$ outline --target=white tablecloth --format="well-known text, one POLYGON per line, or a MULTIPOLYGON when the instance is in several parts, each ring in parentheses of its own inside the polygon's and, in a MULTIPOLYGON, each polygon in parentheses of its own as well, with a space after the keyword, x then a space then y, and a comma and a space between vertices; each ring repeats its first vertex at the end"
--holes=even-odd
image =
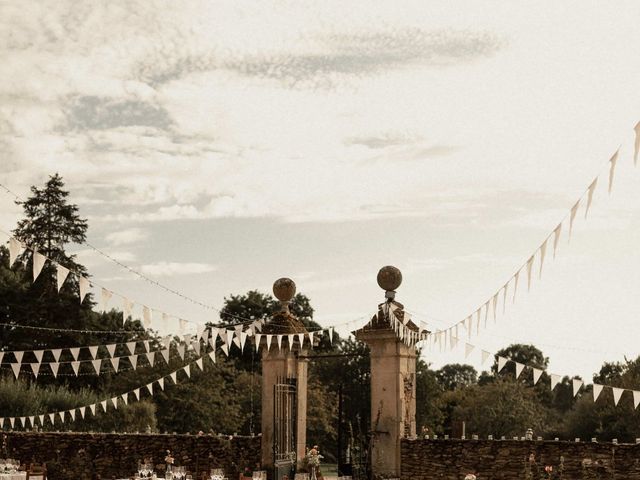
POLYGON ((10 474, 0 474, 0 480, 25 480, 26 478, 26 472, 18 472, 20 473, 10 474))

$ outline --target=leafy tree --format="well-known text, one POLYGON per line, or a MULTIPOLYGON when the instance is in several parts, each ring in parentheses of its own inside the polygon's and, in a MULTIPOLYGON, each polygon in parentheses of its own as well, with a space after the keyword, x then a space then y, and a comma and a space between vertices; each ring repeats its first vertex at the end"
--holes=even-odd
POLYGON ((443 389, 448 390, 455 390, 455 389, 472 385, 477 382, 477 371, 471 365, 453 364, 447 364, 435 372, 435 376, 437 381, 443 389))
POLYGON ((444 414, 440 408, 443 389, 439 383, 436 372, 430 369, 428 364, 418 356, 416 367, 416 417, 417 433, 431 434, 443 432, 444 414))
POLYGON ((498 437, 503 436, 523 436, 528 428, 532 428, 536 432, 543 432, 547 425, 548 410, 542 406, 531 389, 519 383, 511 381, 500 380, 483 386, 473 386, 460 391, 461 396, 458 403, 453 412, 453 419, 466 422, 468 435, 477 434, 483 436, 491 434, 498 437))

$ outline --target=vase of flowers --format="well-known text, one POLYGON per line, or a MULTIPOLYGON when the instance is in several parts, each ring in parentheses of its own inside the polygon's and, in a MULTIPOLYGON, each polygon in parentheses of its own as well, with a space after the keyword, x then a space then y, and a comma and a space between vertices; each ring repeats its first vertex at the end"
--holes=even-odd
POLYGON ((317 480, 317 478, 319 471, 321 460, 323 457, 319 452, 318 446, 316 445, 307 451, 306 458, 310 471, 310 480, 317 480))

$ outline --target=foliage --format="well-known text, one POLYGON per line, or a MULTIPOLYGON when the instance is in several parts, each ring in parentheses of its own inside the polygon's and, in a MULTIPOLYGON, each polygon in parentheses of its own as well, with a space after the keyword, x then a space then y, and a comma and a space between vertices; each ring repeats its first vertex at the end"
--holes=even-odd
POLYGON ((435 372, 436 379, 440 386, 446 390, 454 390, 463 387, 472 385, 477 382, 477 371, 470 365, 463 365, 455 363, 457 364, 447 364, 435 372))

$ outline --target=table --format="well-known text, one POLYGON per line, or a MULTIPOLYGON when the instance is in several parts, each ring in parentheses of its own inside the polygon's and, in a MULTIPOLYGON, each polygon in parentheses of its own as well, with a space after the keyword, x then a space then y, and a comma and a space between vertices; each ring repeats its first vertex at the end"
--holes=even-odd
POLYGON ((0 480, 25 480, 26 478, 26 472, 18 472, 16 473, 8 474, 0 473, 0 480))

